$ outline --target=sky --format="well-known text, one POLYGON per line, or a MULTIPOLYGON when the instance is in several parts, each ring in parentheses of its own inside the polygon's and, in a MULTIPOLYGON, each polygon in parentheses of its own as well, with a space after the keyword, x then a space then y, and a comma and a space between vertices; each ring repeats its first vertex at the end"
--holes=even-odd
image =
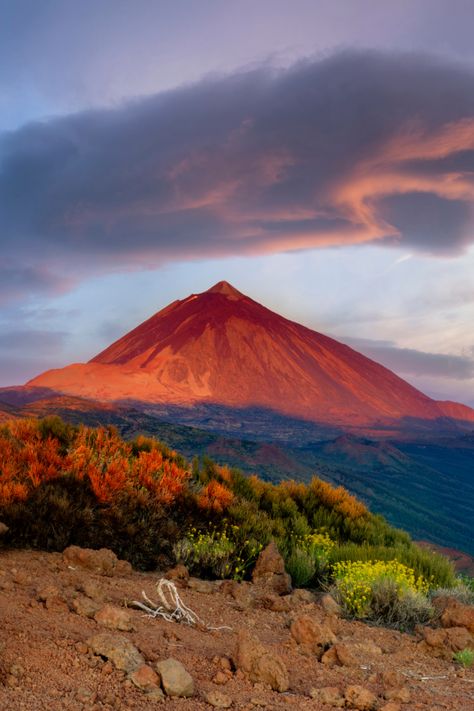
POLYGON ((241 0, 237 3, 226 0, 0 0, 0 385, 20 384, 48 368, 86 361, 118 337, 172 301, 204 290, 223 279, 261 303, 296 321, 333 336, 388 367, 431 396, 474 404, 474 43, 474 4, 469 0, 339 0, 241 0))

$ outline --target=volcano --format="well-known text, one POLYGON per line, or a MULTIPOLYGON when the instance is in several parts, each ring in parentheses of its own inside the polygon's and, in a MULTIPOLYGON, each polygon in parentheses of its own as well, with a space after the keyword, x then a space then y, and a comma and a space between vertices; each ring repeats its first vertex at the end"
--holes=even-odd
POLYGON ((433 421, 442 418, 474 421, 474 410, 456 403, 444 403, 433 400, 384 367, 334 339, 282 317, 241 293, 227 282, 221 281, 207 291, 173 302, 111 345, 88 362, 45 372, 28 383, 28 387, 44 387, 61 393, 105 401, 155 403, 164 403, 188 406, 204 402, 235 408, 262 407, 282 414, 317 422, 346 425, 392 422, 406 418, 433 421))

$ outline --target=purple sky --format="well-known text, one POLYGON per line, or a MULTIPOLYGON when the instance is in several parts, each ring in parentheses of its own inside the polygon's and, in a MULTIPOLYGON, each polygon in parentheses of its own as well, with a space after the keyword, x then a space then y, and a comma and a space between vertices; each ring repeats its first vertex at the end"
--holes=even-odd
POLYGON ((88 359, 115 338, 174 299, 205 289, 222 278, 282 314, 343 340, 391 368, 430 395, 474 404, 474 44, 474 6, 470 0, 329 1, 293 0, 163 2, 108 0, 0 0, 0 385, 19 383, 47 368, 88 359))

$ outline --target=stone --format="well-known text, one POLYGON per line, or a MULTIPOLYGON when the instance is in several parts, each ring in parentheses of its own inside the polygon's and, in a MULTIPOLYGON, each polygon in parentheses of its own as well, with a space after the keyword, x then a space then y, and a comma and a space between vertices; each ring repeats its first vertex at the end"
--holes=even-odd
POLYGON ((182 697, 192 697, 194 693, 194 682, 191 676, 187 671, 182 663, 172 658, 167 659, 156 664, 156 668, 161 677, 162 686, 167 696, 182 697))
POLYGON ((198 578, 190 578, 187 582, 187 587, 199 593, 206 594, 210 594, 214 592, 216 588, 214 583, 212 581, 202 580, 198 578))
POLYGON ((380 706, 380 711, 401 711, 401 704, 397 702, 391 701, 386 704, 384 704, 381 708, 380 706))
POLYGON ((206 696, 207 702, 212 706, 216 708, 230 708, 232 705, 232 700, 229 696, 219 691, 215 690, 209 692, 206 696))
POLYGON ((159 703, 164 702, 166 699, 164 693, 161 688, 157 687, 150 690, 146 692, 146 695, 147 701, 150 700, 159 703))
POLYGON ((351 642, 338 642, 326 652, 322 655, 321 662, 329 667, 334 666, 339 666, 356 667, 367 660, 367 657, 380 656, 382 652, 381 648, 371 641, 357 643, 351 642))
POLYGON ((470 633, 474 634, 474 606, 464 605, 457 601, 451 601, 446 607, 443 612, 440 620, 441 624, 444 628, 463 627, 467 629, 470 633))
POLYGON ((249 608, 253 604, 254 595, 251 584, 244 582, 240 582, 233 580, 223 580, 219 587, 219 590, 222 594, 231 596, 235 600, 237 608, 243 611, 249 608))
POLYGON ((24 668, 19 664, 16 664, 16 663, 11 665, 9 672, 11 675, 19 679, 20 679, 24 676, 25 672, 24 668))
POLYGON ((110 633, 100 633, 88 639, 87 643, 92 652, 97 655, 104 657, 112 662, 116 668, 127 673, 131 673, 143 665, 145 661, 143 657, 138 650, 127 638, 122 635, 110 633))
POLYGON ((170 569, 166 572, 164 577, 168 580, 176 582, 186 582, 189 578, 189 572, 187 568, 184 564, 177 564, 176 566, 170 569))
POLYGON ((73 599, 71 603, 71 607, 78 615, 89 618, 94 618, 95 614, 100 610, 100 606, 95 602, 89 598, 85 596, 78 596, 77 598, 73 599))
POLYGON ((37 600, 45 603, 49 599, 56 599, 61 597, 60 591, 57 587, 52 585, 50 585, 40 588, 37 592, 37 600))
POLYGON ((218 664, 223 671, 231 671, 232 667, 232 665, 231 660, 227 657, 223 656, 218 658, 217 661, 218 664))
POLYGON ((61 592, 55 585, 48 585, 38 590, 37 595, 37 600, 43 603, 47 610, 69 610, 69 609, 61 592))
POLYGON ((295 606, 301 604, 311 604, 315 602, 316 596, 309 590, 302 588, 297 588, 292 591, 290 598, 290 605, 295 606))
POLYGON ((335 646, 328 648, 328 650, 324 652, 320 658, 320 662, 324 665, 330 667, 337 666, 341 666, 335 646))
POLYGON ((288 612, 290 609, 290 602, 287 597, 282 597, 273 593, 265 593, 258 598, 259 604, 264 608, 276 612, 288 612))
POLYGON ((84 548, 77 546, 70 546, 63 551, 63 560, 65 564, 71 568, 82 568, 104 576, 123 575, 125 570, 130 571, 131 567, 129 563, 125 561, 119 561, 114 552, 106 548, 99 549, 99 550, 84 548))
POLYGON ((474 638, 465 627, 458 627, 433 629, 425 626, 422 631, 424 649, 435 656, 450 659, 452 658, 452 653, 468 648, 474 649, 474 638))
POLYGON ((290 632, 293 638, 298 644, 308 648, 320 658, 327 649, 336 642, 336 637, 332 631, 326 624, 317 622, 315 618, 309 615, 300 615, 294 619, 290 627, 290 632))
POLYGON ((91 580, 86 580, 81 582, 78 589, 85 594, 84 595, 98 603, 104 602, 104 594, 101 588, 95 581, 91 580))
POLYGON ((279 552, 275 543, 272 540, 260 553, 254 568, 252 575, 252 580, 254 584, 265 587, 280 595, 289 594, 292 590, 290 577, 286 571, 283 558, 279 552))
POLYGON ((133 572, 132 566, 130 562, 122 559, 118 559, 114 571, 115 576, 125 577, 133 572))
POLYGON ((88 645, 83 642, 79 641, 75 644, 75 647, 76 651, 80 654, 87 654, 87 653, 89 649, 88 645))
POLYGON ((288 671, 284 663, 280 657, 270 651, 265 647, 246 630, 242 630, 239 632, 234 659, 235 667, 245 673, 249 680, 255 683, 261 683, 268 684, 273 690, 281 692, 287 691, 289 687, 289 678, 288 671))
POLYGON ((103 626, 113 630, 116 629, 120 631, 132 631, 133 627, 130 615, 127 611, 123 609, 106 603, 94 616, 94 620, 103 626))
POLYGON ((320 688, 315 688, 311 689, 310 694, 311 697, 320 703, 338 708, 342 708, 345 704, 345 700, 341 690, 337 687, 324 687, 320 688))
POLYGON ((409 703, 411 697, 411 693, 407 686, 402 686, 397 688, 392 688, 385 691, 384 696, 386 700, 404 703, 409 703))
POLYGON ((403 679, 401 675, 397 672, 393 670, 387 670, 382 673, 381 680, 385 688, 397 688, 403 685, 403 679))
POLYGON ((373 711, 377 706, 377 698, 370 690, 358 685, 352 685, 347 687, 344 698, 348 708, 356 709, 359 711, 373 711))
POLYGON ((135 686, 143 691, 148 692, 156 688, 159 688, 160 682, 160 678, 156 672, 151 667, 146 664, 143 664, 130 674, 130 679, 135 686))
POLYGON ((319 602, 322 608, 326 614, 338 617, 341 615, 341 607, 332 596, 328 592, 321 597, 319 602))
POLYGON ((213 683, 220 685, 225 685, 229 680, 229 676, 223 671, 219 670, 212 679, 213 683))
POLYGON ((8 532, 9 528, 7 525, 2 522, 0 522, 0 536, 5 534, 8 532))
POLYGON ((83 687, 79 687, 76 692, 76 698, 78 702, 85 703, 94 703, 97 697, 95 692, 87 688, 83 687))

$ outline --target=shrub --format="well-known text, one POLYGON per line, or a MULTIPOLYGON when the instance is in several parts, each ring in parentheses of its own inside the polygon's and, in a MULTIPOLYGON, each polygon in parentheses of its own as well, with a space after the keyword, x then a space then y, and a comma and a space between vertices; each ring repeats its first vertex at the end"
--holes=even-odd
POLYGON ((375 582, 371 588, 370 619, 377 624, 404 630, 411 630, 418 624, 426 624, 434 618, 435 611, 426 595, 420 592, 407 589, 401 594, 396 582, 389 579, 384 579, 375 582))
POLYGON ((416 577, 414 570, 397 561, 346 561, 337 563, 333 566, 334 586, 334 594, 348 616, 369 620, 393 626, 411 626, 422 619, 429 619, 431 614, 426 596, 429 584, 420 576, 416 577))
POLYGON ((397 560, 415 571, 416 577, 421 576, 424 580, 428 581, 431 588, 442 587, 452 587, 456 585, 456 577, 452 564, 443 556, 421 548, 413 544, 407 545, 396 544, 392 546, 386 546, 349 543, 345 543, 335 547, 330 552, 330 562, 334 564, 338 562, 351 561, 367 561, 378 560, 387 562, 397 560))
POLYGON ((198 573, 207 577, 219 578, 230 577, 236 550, 235 543, 230 540, 224 531, 199 532, 192 528, 186 536, 177 542, 173 548, 174 553, 177 561, 185 564, 192 573, 198 573))
POLYGON ((302 587, 306 586, 316 578, 318 570, 317 562, 313 556, 305 550, 297 547, 287 556, 285 556, 285 566, 286 570, 290 575, 294 586, 298 587, 302 587))
POLYGON ((282 545, 286 570, 290 575, 294 584, 298 587, 302 587, 310 583, 315 584, 319 583, 327 569, 330 550, 335 546, 335 542, 324 532, 313 532, 300 537, 291 537, 282 545))
POLYGON ((0 518, 11 527, 5 543, 58 550, 71 543, 97 548, 107 546, 139 567, 150 568, 171 559, 174 545, 180 540, 183 556, 188 556, 195 573, 221 577, 226 573, 236 577, 248 576, 260 549, 273 538, 284 556, 289 571, 297 585, 319 584, 326 581, 331 564, 346 561, 399 561, 414 571, 415 579, 424 578, 433 587, 451 588, 457 584, 451 564, 445 558, 415 546, 406 533, 393 528, 380 516, 371 514, 366 507, 341 487, 336 488, 316 477, 307 485, 290 481, 275 485, 253 476, 247 477, 237 470, 220 466, 207 457, 193 461, 192 470, 181 456, 153 438, 139 436, 130 442, 124 441, 113 427, 68 426, 55 416, 43 420, 17 419, 0 426, 0 518), (209 521, 220 522, 224 511, 227 518, 226 539, 209 527, 209 521), (199 544, 187 533, 192 525, 203 535, 199 544))
POLYGON ((226 528, 221 530, 211 529, 198 531, 194 528, 190 529, 184 538, 178 541, 173 549, 177 561, 185 564, 191 572, 213 578, 232 578, 241 580, 253 564, 263 545, 247 540, 241 545, 233 538, 232 534, 237 527, 226 528))
POLYGON ((466 648, 453 654, 453 660, 461 665, 466 668, 471 668, 474 664, 474 651, 470 649, 466 648))
POLYGON ((231 491, 222 484, 213 479, 202 489, 198 497, 198 507, 206 511, 214 513, 221 514, 228 509, 233 500, 234 497, 231 491))
POLYGON ((432 592, 432 598, 441 597, 450 597, 455 599, 459 602, 466 605, 474 605, 474 591, 469 588, 462 579, 458 579, 458 583, 455 587, 447 588, 438 588, 432 592))

